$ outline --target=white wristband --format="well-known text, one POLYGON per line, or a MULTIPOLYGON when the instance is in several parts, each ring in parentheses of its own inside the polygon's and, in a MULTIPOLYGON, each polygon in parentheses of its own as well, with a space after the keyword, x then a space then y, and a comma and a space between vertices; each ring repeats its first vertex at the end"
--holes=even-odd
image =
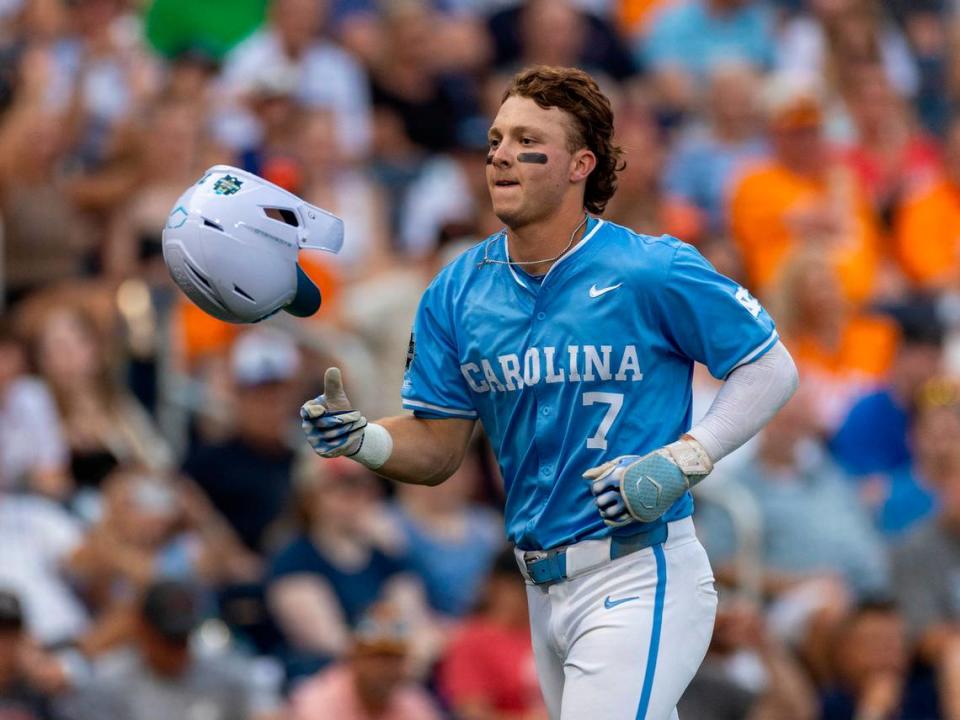
POLYGON ((392 437, 386 428, 376 423, 368 423, 364 431, 360 447, 357 452, 349 457, 372 470, 376 470, 386 463, 392 453, 393 447, 392 437))

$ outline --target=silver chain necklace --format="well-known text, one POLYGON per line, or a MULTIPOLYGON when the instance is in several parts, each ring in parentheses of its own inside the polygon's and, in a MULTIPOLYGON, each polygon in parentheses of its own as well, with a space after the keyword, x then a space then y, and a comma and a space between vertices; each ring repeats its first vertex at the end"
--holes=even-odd
POLYGON ((478 269, 487 264, 496 264, 518 266, 524 266, 555 262, 568 252, 573 245, 578 231, 585 226, 590 216, 585 213, 584 218, 572 232, 568 244, 556 257, 539 260, 523 261, 513 261, 508 258, 507 260, 501 260, 489 258, 488 253, 490 244, 497 241, 502 237, 506 238, 506 230, 502 230, 499 234, 486 241, 484 248, 484 256, 481 262, 476 265, 478 269))

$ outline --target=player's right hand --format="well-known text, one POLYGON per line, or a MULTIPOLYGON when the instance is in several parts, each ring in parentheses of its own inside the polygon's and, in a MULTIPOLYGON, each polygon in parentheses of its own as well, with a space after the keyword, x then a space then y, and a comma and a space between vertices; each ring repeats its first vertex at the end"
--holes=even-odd
POLYGON ((361 413, 353 409, 343 389, 341 373, 338 367, 327 368, 324 378, 324 393, 304 404, 300 411, 302 428, 310 445, 318 455, 329 458, 345 455, 354 455, 360 450, 367 421, 361 413))

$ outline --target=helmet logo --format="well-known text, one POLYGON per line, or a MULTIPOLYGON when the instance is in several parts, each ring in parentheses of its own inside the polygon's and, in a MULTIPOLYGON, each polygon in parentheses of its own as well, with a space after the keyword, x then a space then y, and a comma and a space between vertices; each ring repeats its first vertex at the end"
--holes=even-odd
POLYGON ((213 188, 214 192, 218 195, 233 195, 239 191, 244 181, 228 174, 219 179, 214 183, 213 188))
POLYGON ((177 206, 169 215, 166 223, 166 227, 172 229, 178 229, 184 225, 188 218, 188 212, 181 206, 177 206))

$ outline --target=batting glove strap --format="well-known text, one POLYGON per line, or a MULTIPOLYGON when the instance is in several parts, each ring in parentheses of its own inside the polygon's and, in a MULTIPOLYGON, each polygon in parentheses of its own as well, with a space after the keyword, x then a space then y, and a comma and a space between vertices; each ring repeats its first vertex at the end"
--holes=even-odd
POLYGON ((367 421, 359 411, 352 411, 347 413, 325 415, 313 418, 301 414, 302 426, 305 430, 310 428, 328 437, 334 437, 367 421))
POLYGON ((311 442, 316 441, 335 443, 342 438, 351 435, 359 430, 363 430, 368 424, 366 418, 361 416, 359 419, 346 425, 335 427, 327 430, 321 429, 308 422, 302 422, 301 426, 306 436, 311 442))
POLYGON ((318 431, 308 427, 304 424, 304 432, 310 445, 318 455, 329 458, 356 453, 360 447, 367 424, 365 418, 361 423, 349 426, 341 431, 338 435, 331 437, 326 437, 318 431))
POLYGON ((713 469, 713 463, 703 446, 696 439, 686 436, 662 448, 656 452, 668 454, 673 461, 690 480, 691 487, 708 475, 713 469))
POLYGON ((628 513, 634 518, 642 522, 652 522, 658 518, 689 489, 698 483, 712 471, 713 464, 706 452, 696 440, 684 438, 652 452, 629 465, 622 474, 620 481, 620 492, 628 513))

